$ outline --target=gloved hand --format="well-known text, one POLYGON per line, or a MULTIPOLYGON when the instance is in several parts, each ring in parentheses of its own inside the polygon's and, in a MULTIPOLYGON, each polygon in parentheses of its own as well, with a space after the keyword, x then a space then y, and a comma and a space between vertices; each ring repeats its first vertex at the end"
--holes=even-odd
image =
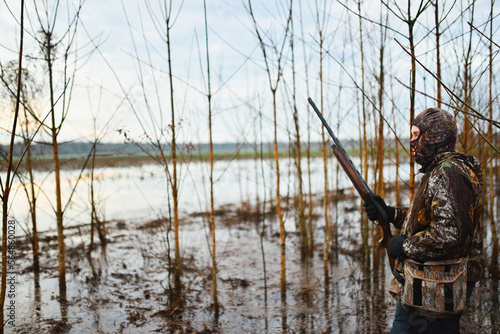
MULTIPOLYGON (((372 198, 379 203, 382 208, 386 213, 388 218, 389 218, 389 222, 393 222, 395 216, 396 210, 395 208, 386 204, 382 197, 376 195, 372 198)), ((379 220, 381 218, 378 216, 378 212, 377 209, 374 205, 369 203, 365 201, 363 204, 364 207, 368 217, 371 221, 379 220)), ((380 222, 382 224, 386 222, 380 222)))
POLYGON ((403 259, 407 256, 404 254, 403 245, 404 241, 408 238, 404 235, 400 235, 391 239, 391 240, 388 247, 388 251, 390 256, 396 259, 403 259))

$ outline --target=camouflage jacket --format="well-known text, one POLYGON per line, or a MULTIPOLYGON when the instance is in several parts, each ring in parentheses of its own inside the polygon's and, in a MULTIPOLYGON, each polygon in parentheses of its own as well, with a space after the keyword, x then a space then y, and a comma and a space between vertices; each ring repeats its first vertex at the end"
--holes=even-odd
MULTIPOLYGON (((480 218, 482 210, 482 172, 480 164, 473 156, 456 152, 448 152, 437 157, 426 169, 419 185, 416 190, 410 208, 398 208, 394 225, 398 228, 402 228, 401 234, 409 238, 402 244, 406 256, 418 262, 445 260, 469 256, 468 277, 468 282, 475 282, 479 280, 481 272, 481 267, 479 260, 482 250, 482 234, 480 226, 480 218)), ((397 261, 396 269, 402 270, 402 261, 397 261)))

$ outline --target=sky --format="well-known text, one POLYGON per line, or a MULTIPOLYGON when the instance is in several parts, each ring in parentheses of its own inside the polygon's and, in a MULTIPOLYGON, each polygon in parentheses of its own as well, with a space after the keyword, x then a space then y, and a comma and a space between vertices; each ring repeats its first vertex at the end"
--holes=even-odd
MULTIPOLYGON (((92 141, 96 135, 109 142, 121 142, 127 137, 139 141, 149 138, 168 138, 171 124, 170 89, 164 24, 154 25, 152 21, 160 22, 162 16, 161 1, 111 0, 86 0, 82 5, 74 50, 78 58, 67 119, 61 128, 60 139, 64 141, 79 140, 92 141)), ((272 95, 263 57, 248 10, 248 2, 236 0, 209 0, 207 6, 213 139, 217 142, 273 141, 273 118, 272 95)), ((208 97, 206 38, 203 1, 197 0, 172 1, 171 55, 178 141, 197 143, 208 141, 208 97)), ((354 100, 360 98, 358 89, 360 68, 358 18, 338 3, 327 1, 322 18, 326 51, 324 67, 326 117, 339 131, 341 137, 357 137, 359 116, 354 100)), ((319 100, 318 28, 314 1, 294 1, 294 16, 296 79, 295 86, 301 131, 304 137, 306 125, 311 123, 313 139, 318 137, 320 128, 307 108, 307 96, 319 100)), ((275 84, 277 69, 276 54, 272 50, 284 49, 283 76, 278 83, 277 100, 278 137, 287 142, 294 134, 292 107, 293 83, 289 41, 282 45, 288 5, 283 1, 268 2, 252 1, 257 23, 268 47, 271 81, 275 84)), ((387 46, 388 78, 408 82, 408 58, 396 40, 406 45, 405 34, 407 27, 391 14, 388 19, 393 30, 388 31, 387 46)), ((4 64, 17 58, 19 46, 19 0, 0 4, 0 20, 5 28, 0 40, 0 62, 4 64)), ((372 79, 365 83, 374 91, 377 66, 379 25, 364 21, 365 66, 372 79)), ((40 56, 30 33, 39 31, 32 1, 27 1, 25 25, 28 32, 24 46, 25 55, 40 56)), ((408 126, 408 94, 401 84, 392 89, 398 122, 403 126, 408 126)), ((73 17, 77 1, 61 1, 56 22, 55 36, 63 36, 68 23, 68 17, 73 17)), ((362 11, 370 20, 379 21, 379 2, 364 1, 362 11)), ((8 100, 2 99, 1 127, 7 127, 12 117, 8 100)), ((35 103, 40 115, 46 115, 49 105, 47 96, 42 96, 35 103)), ((420 49, 432 49, 432 39, 422 39, 420 49)), ((32 69, 38 78, 43 78, 43 67, 39 64, 32 69)), ((424 108, 430 101, 418 97, 417 108, 424 108)), ((43 13, 41 3, 53 5, 53 1, 38 1, 39 11, 43 13)), ((8 133, 4 130, 0 140, 5 143, 8 133)), ((430 24, 427 16, 421 23, 422 27, 430 24)), ((59 77, 57 86, 60 93, 63 81, 59 77)), ((49 138, 41 130, 40 141, 49 138)), ((490 2, 478 1, 484 8, 490 2)))
MULTIPOLYGON (((151 23, 151 18, 143 1, 112 0, 108 1, 86 0, 81 10, 78 31, 79 61, 68 117, 61 131, 61 138, 68 140, 75 137, 90 139, 94 132, 92 114, 97 115, 97 131, 105 131, 107 140, 114 141, 123 139, 116 131, 123 128, 136 137, 156 126, 147 121, 148 115, 143 109, 144 101, 143 95, 147 94, 150 101, 162 99, 162 120, 158 119, 160 106, 151 106, 156 114, 155 125, 164 127, 170 123, 168 92, 166 45, 151 23), (152 71, 146 64, 150 56, 156 71, 152 71), (138 71, 143 71, 143 78, 139 78, 138 71), (131 104, 138 108, 134 114, 131 104), (143 121, 145 129, 140 126, 139 121, 143 121), (143 65, 140 70, 138 58, 143 65)), ((198 118, 207 118, 205 99, 206 85, 201 73, 206 70, 205 57, 205 35, 203 1, 184 1, 182 7, 174 0, 172 10, 176 20, 171 30, 172 60, 173 72, 176 79, 174 84, 179 120, 188 119, 190 123, 188 137, 199 132, 201 125, 207 122, 198 118), (185 117, 184 113, 189 113, 193 117, 185 117)), ((224 85, 237 94, 248 86, 246 82, 256 75, 264 78, 263 73, 254 73, 253 69, 244 68, 249 62, 247 58, 258 51, 258 44, 249 29, 249 16, 240 1, 209 1, 208 9, 210 51, 214 96, 214 116, 224 112, 217 109, 217 96, 227 95, 224 85)), ((1 41, 0 54, 2 63, 17 58, 19 34, 18 24, 4 5, 0 10, 1 20, 10 28, 1 41)), ((231 141, 235 139, 224 127, 235 128, 233 121, 240 121, 237 117, 222 117, 220 129, 215 135, 218 141, 231 141)), ((67 25, 66 5, 62 0, 56 28, 60 36, 67 25)), ((25 19, 27 30, 36 31, 31 25, 36 21, 32 4, 27 2, 30 19, 25 19)), ((37 47, 28 40, 24 46, 25 53, 33 54, 37 47)), ((158 15, 158 2, 151 1, 151 11, 158 15)), ((14 15, 20 11, 12 0, 9 5, 14 15)), ((274 20, 265 11, 262 20, 274 20)), ((40 108, 47 110, 47 101, 42 101, 40 108)), ((68 11, 74 13, 75 0, 68 11)), ((202 138, 193 138, 193 141, 207 141, 202 138)))

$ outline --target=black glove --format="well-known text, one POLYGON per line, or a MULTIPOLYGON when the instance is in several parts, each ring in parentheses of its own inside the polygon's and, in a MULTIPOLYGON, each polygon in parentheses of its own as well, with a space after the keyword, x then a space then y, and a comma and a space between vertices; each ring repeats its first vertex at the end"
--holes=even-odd
MULTIPOLYGON (((388 206, 382 198, 382 197, 376 195, 372 198, 379 203, 382 208, 386 213, 386 214, 389 219, 388 223, 393 221, 395 216, 396 209, 392 206, 388 206)), ((377 209, 374 205, 369 203, 365 201, 363 204, 364 207, 368 217, 371 221, 375 221, 378 220, 382 224, 387 223, 380 221, 380 218, 377 209)))
POLYGON ((403 246, 404 241, 408 238, 404 235, 400 235, 391 239, 388 248, 389 255, 393 258, 398 259, 403 259, 406 257, 404 253, 403 246))

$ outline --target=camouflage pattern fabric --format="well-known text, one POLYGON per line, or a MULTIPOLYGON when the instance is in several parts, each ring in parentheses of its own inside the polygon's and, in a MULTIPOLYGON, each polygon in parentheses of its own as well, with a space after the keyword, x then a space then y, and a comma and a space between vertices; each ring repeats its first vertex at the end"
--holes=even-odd
MULTIPOLYGON (((402 228, 401 234, 408 237, 403 246, 404 252, 407 257, 419 262, 432 261, 439 261, 469 256, 468 273, 467 282, 476 282, 480 279, 481 267, 479 260, 482 250, 482 234, 480 226, 480 218, 483 204, 481 191, 482 183, 482 172, 480 164, 473 156, 456 152, 438 153, 434 158, 425 168, 423 177, 415 193, 414 198, 409 208, 397 208, 394 224, 397 228, 402 228)), ((403 261, 396 261, 396 269, 403 272, 403 261)))
POLYGON ((438 108, 429 108, 422 112, 413 121, 411 125, 417 127, 420 131, 420 136, 416 139, 411 141, 411 145, 415 155, 415 161, 422 166, 421 172, 425 172, 429 166, 438 154, 446 152, 451 152, 455 151, 455 146, 458 131, 455 118, 447 112, 438 108))

